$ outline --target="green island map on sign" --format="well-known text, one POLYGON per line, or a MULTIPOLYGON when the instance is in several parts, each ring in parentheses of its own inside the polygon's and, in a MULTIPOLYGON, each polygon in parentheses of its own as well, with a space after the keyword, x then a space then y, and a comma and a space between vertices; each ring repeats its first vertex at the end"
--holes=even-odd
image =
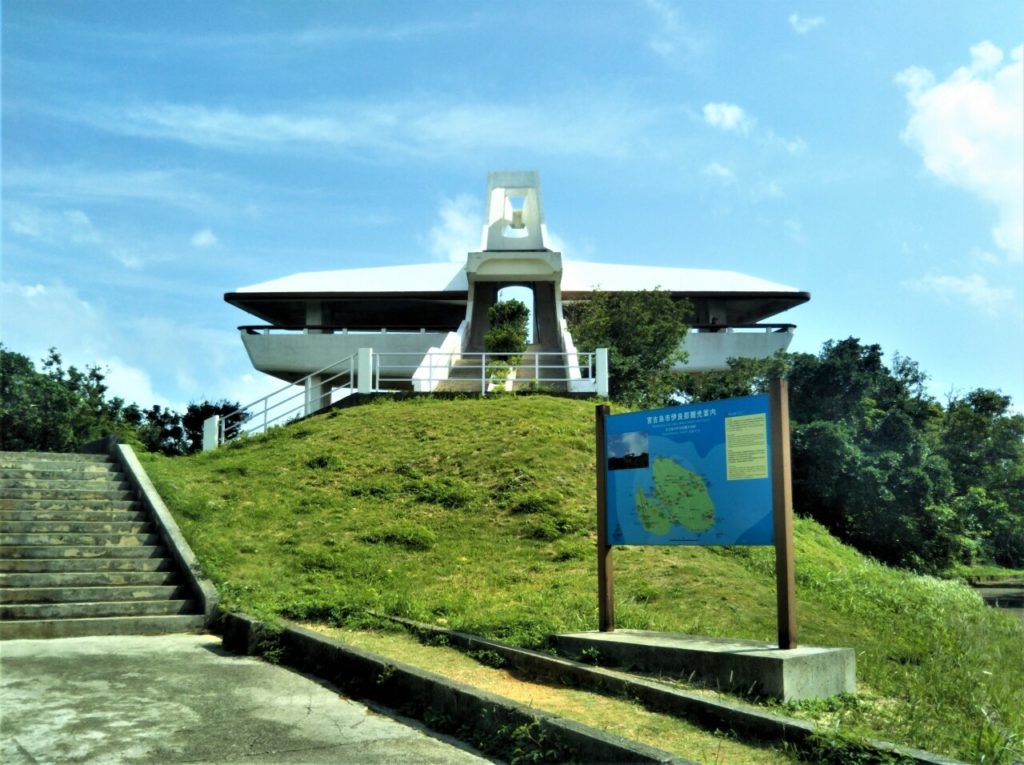
POLYGON ((653 534, 666 535, 674 523, 690 531, 701 532, 708 530, 714 523, 714 506, 704 480, 700 475, 683 467, 673 459, 666 457, 656 457, 652 471, 653 487, 650 494, 645 494, 642 487, 636 490, 636 511, 644 527, 653 534))

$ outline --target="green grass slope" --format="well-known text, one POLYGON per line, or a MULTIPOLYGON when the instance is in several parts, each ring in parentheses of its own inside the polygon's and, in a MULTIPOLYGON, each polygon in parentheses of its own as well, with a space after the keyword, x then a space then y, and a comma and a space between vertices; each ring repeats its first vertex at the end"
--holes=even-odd
MULTIPOLYGON (((367 608, 536 647, 554 632, 596 629, 594 405, 586 402, 531 396, 457 401, 381 401, 316 417, 211 453, 185 458, 144 457, 144 463, 227 606, 258 616, 354 625, 365 623, 367 608)), ((793 706, 788 712, 825 719, 838 732, 879 737, 976 761, 1010 762, 1020 755, 1024 732, 1024 624, 986 607, 966 586, 885 568, 857 554, 810 520, 796 519, 795 534, 800 642, 856 647, 859 690, 856 697, 793 706)), ((642 547, 615 550, 617 626, 773 641, 775 633, 774 552, 766 548, 684 548, 642 547)))

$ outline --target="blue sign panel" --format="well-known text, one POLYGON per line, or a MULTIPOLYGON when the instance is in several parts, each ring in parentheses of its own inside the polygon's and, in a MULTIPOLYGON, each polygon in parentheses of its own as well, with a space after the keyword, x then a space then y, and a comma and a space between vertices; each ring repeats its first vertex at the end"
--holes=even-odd
POLYGON ((773 530, 769 409, 769 396, 761 395, 605 417, 608 545, 773 545, 773 530))

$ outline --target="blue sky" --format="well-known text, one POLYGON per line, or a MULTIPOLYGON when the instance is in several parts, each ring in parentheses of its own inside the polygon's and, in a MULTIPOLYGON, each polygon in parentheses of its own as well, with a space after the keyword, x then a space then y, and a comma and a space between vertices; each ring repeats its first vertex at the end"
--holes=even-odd
POLYGON ((194 2, 5 0, 2 9, 3 116, 2 343, 38 361, 54 345, 69 363, 101 365, 118 396, 180 408, 204 399, 250 400, 278 385, 251 369, 235 328, 252 318, 222 301, 224 292, 296 272, 453 259, 478 245, 488 170, 539 170, 548 226, 567 258, 736 270, 812 292, 812 301, 778 318, 799 325, 792 350, 817 352, 824 341, 854 336, 920 362, 935 396, 991 386, 1024 403, 1024 194, 1022 48, 1024 3, 989 1, 818 2, 622 0, 618 2, 194 2))

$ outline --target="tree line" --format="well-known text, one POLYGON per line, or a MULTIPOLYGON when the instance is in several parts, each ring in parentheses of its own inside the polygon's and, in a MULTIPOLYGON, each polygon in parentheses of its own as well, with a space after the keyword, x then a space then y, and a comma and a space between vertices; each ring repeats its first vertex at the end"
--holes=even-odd
POLYGON ((666 291, 594 295, 595 299, 573 305, 566 312, 578 348, 610 347, 611 397, 629 407, 650 408, 765 393, 772 378, 787 378, 790 400, 794 501, 796 512, 817 519, 839 538, 885 563, 935 573, 957 564, 990 563, 1016 568, 1024 567, 1024 415, 1014 411, 1010 397, 985 387, 951 396, 944 405, 927 393, 925 372, 913 360, 896 354, 886 366, 881 346, 850 338, 826 342, 818 354, 782 353, 765 360, 733 359, 727 372, 685 374, 671 370, 674 363, 684 359, 689 305, 673 301, 666 291))
POLYGON ((154 404, 147 409, 108 395, 105 372, 97 366, 88 366, 84 369, 64 365, 61 355, 52 347, 38 370, 28 356, 8 350, 0 343, 0 450, 75 452, 89 442, 113 435, 146 451, 157 452, 170 456, 201 452, 203 421, 215 414, 223 415, 238 410, 239 404, 228 401, 190 403, 183 414, 154 404))
MULTIPOLYGON (((1024 416, 1014 411, 1010 397, 985 388, 950 396, 944 405, 927 393, 925 372, 913 360, 896 354, 887 366, 881 347, 852 338, 826 342, 818 354, 782 353, 765 360, 733 359, 727 371, 689 374, 673 371, 672 366, 684 358, 689 305, 674 302, 665 290, 614 294, 597 292, 592 300, 567 306, 567 317, 578 348, 609 347, 612 399, 632 408, 655 408, 766 392, 770 379, 783 376, 789 384, 795 510, 822 523, 837 537, 885 563, 934 573, 958 564, 987 563, 1024 568, 1024 416)), ((0 450, 76 451, 91 440, 113 434, 146 450, 175 456, 201 450, 203 420, 237 410, 238 404, 227 401, 192 403, 183 415, 156 405, 144 409, 107 394, 104 372, 96 367, 65 367, 58 352, 52 349, 38 371, 28 358, 0 347, 0 450)))

